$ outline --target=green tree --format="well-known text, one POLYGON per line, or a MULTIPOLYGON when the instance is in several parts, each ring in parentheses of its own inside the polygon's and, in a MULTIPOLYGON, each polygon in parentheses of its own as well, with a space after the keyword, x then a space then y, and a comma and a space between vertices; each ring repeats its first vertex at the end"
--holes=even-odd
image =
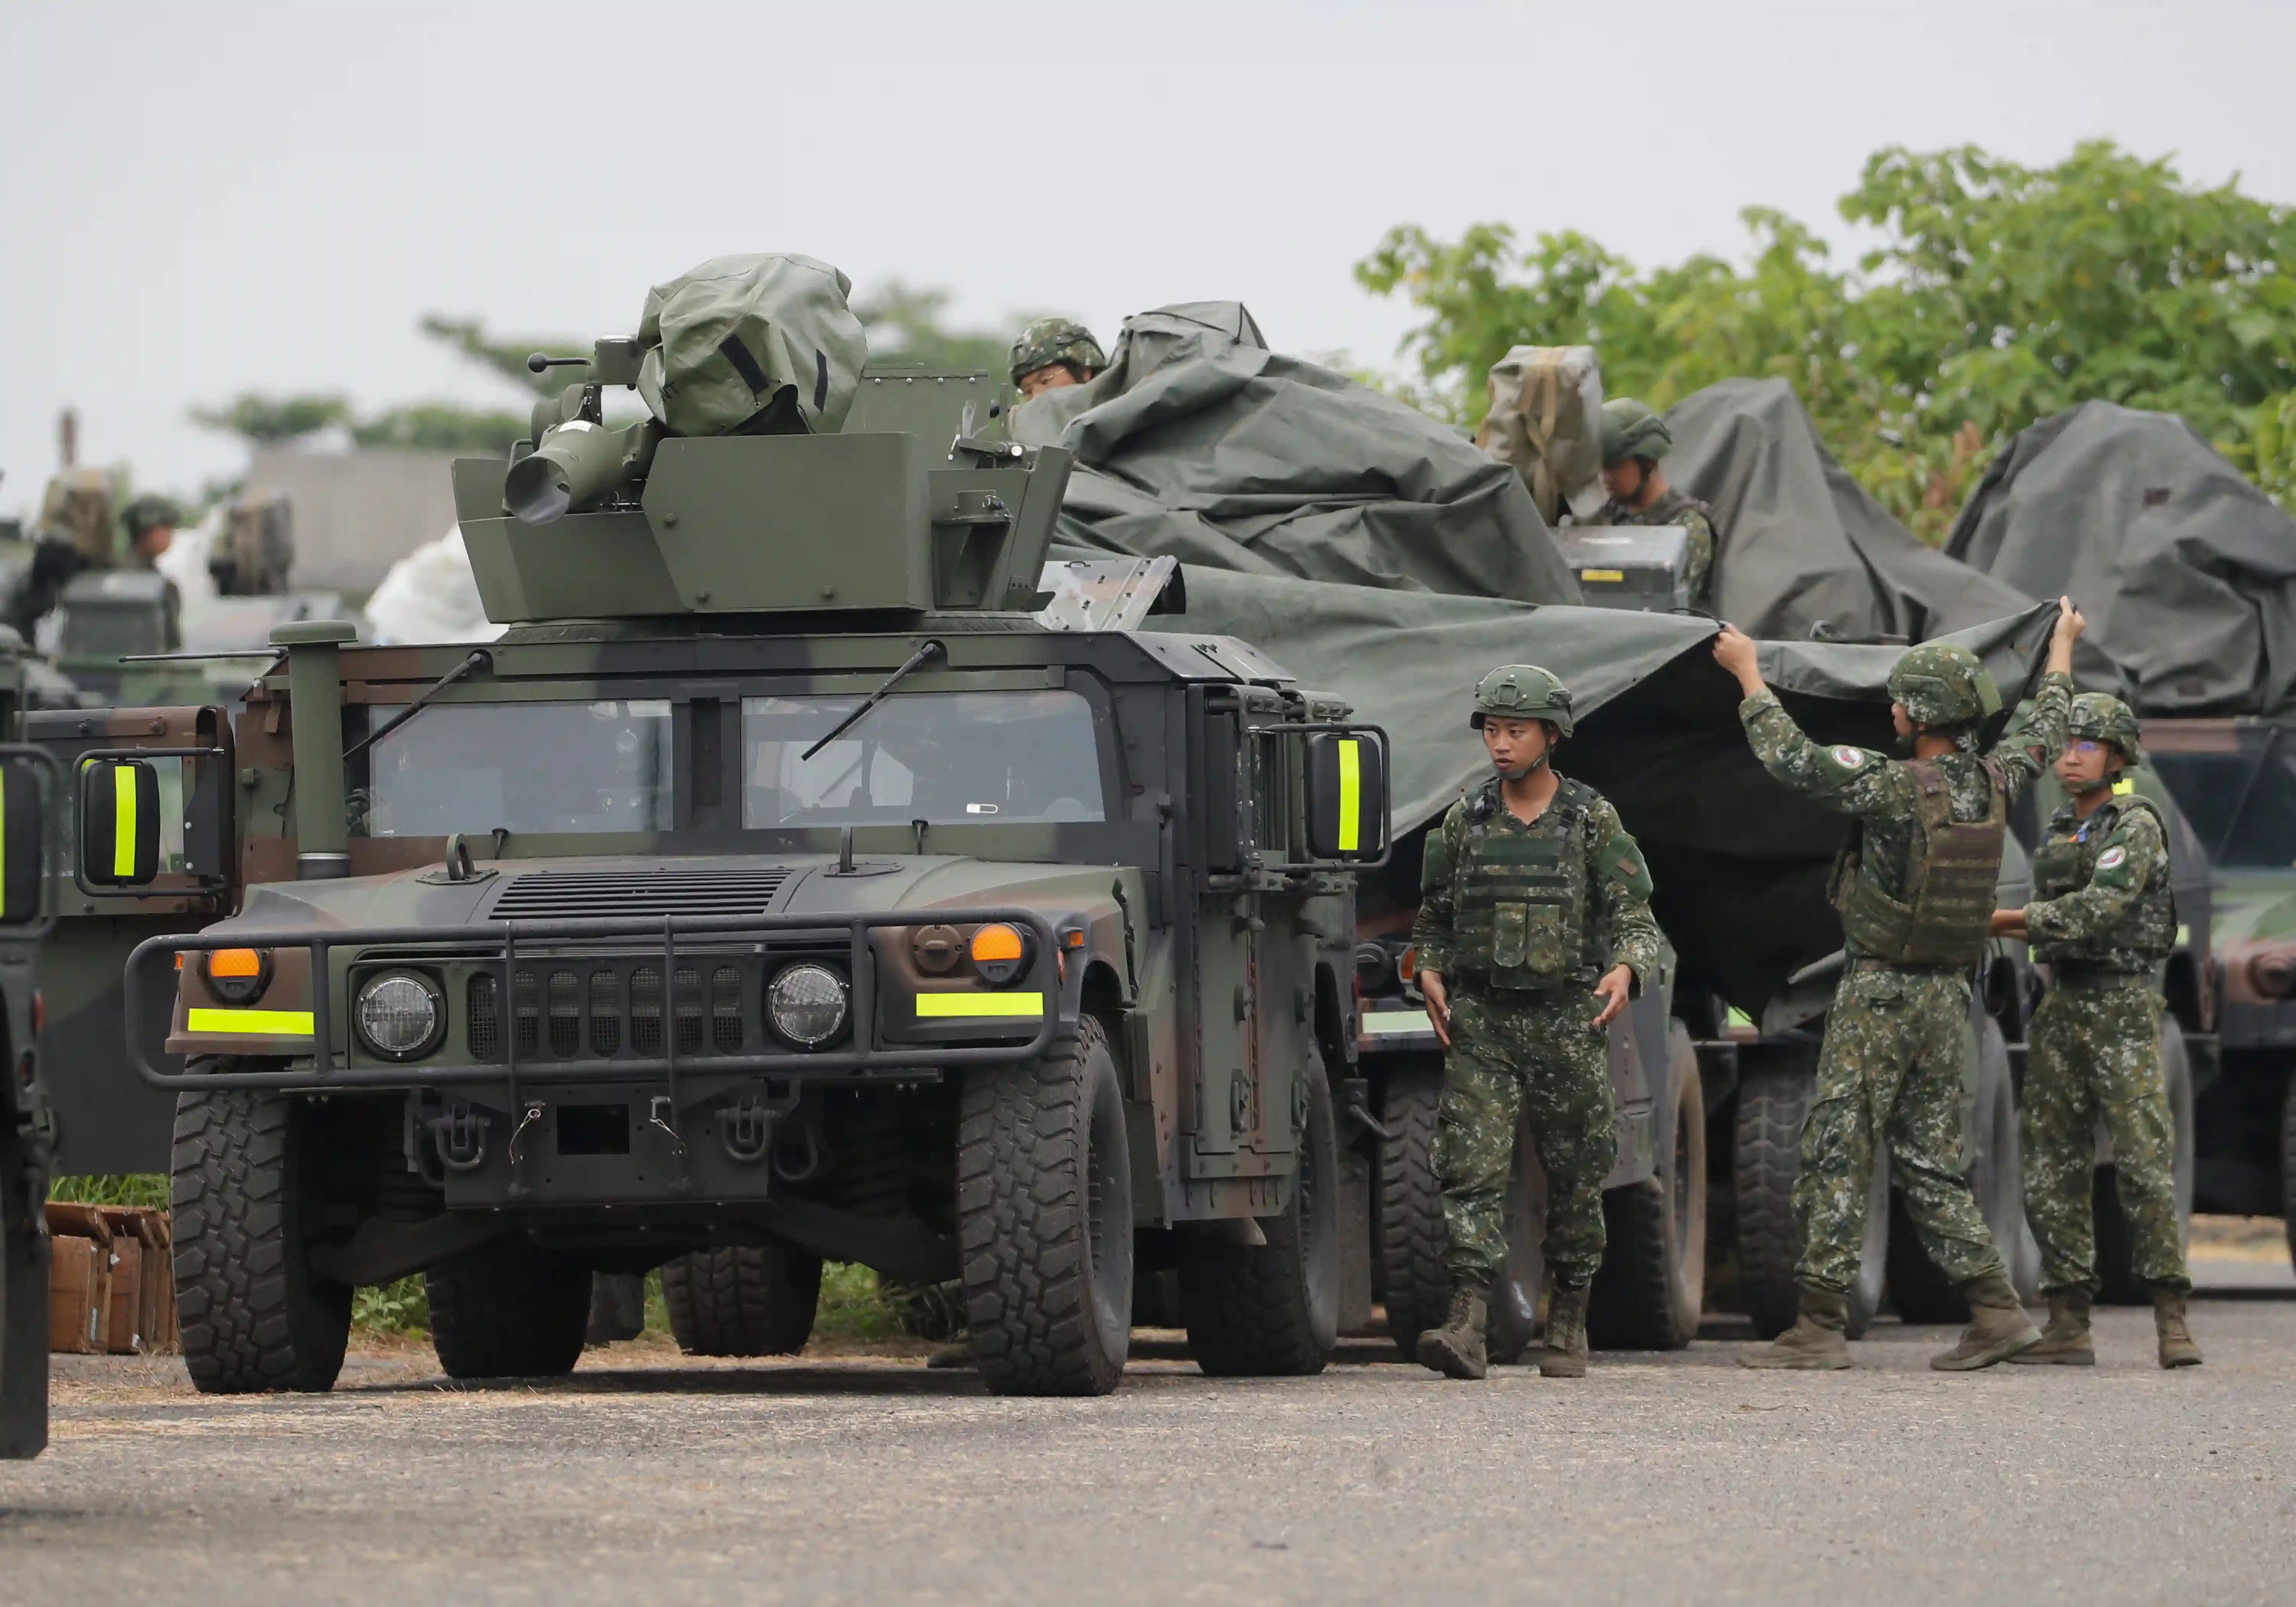
POLYGON ((217 406, 196 406, 190 410, 191 420, 203 427, 239 436, 253 444, 276 444, 297 440, 334 426, 347 424, 351 413, 347 400, 338 394, 301 394, 276 397, 250 391, 217 406))
POLYGON ((475 318, 451 318, 436 313, 424 315, 418 324, 424 335, 448 346, 481 368, 539 398, 556 396, 570 380, 568 369, 549 369, 537 375, 526 365, 529 356, 538 350, 550 357, 588 358, 592 343, 566 336, 488 337, 482 322, 475 318))
POLYGON ((1743 268, 1708 255, 1644 273, 1577 233, 1540 234, 1524 250, 1504 225, 1475 225, 1448 244, 1410 225, 1391 230, 1355 273, 1374 292, 1403 295, 1425 314, 1404 348, 1440 406, 1464 422, 1480 418, 1487 367, 1514 343, 1596 345, 1609 389, 1666 406, 1718 378, 1742 373, 1790 379, 1843 464, 1919 533, 1939 539, 1984 463, 2015 430, 2086 398, 2177 412, 2241 457, 2267 398, 2296 387, 2296 212, 2220 187, 2187 186, 2167 161, 2145 162, 2098 141, 2048 168, 2025 168, 1969 148, 1921 155, 1892 148, 1874 155, 1840 210, 1883 236, 1851 274, 1834 269, 1824 242, 1796 221, 1766 208, 1744 212, 1752 250, 1743 268))
POLYGON ((950 293, 944 290, 914 287, 896 277, 852 301, 852 309, 867 331, 870 357, 873 363, 894 362, 928 368, 977 369, 1000 373, 1008 361, 1012 341, 1025 320, 1016 321, 1005 331, 951 329, 946 319, 950 293))

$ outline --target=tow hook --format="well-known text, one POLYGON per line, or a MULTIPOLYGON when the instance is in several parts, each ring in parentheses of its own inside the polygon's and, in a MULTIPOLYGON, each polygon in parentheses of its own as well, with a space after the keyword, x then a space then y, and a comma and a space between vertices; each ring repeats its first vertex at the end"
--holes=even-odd
POLYGON ((457 1102, 442 1116, 430 1119, 425 1124, 431 1136, 436 1152, 443 1166, 457 1172, 475 1171, 482 1166, 487 1157, 486 1134, 489 1124, 486 1117, 474 1113, 467 1103, 457 1102))
POLYGON ((738 1164, 752 1166, 766 1159, 773 1144, 775 1119, 774 1110, 746 1094, 732 1105, 719 1111, 721 1146, 728 1158, 738 1164))
POLYGON ((1392 1140, 1395 1135, 1372 1114, 1368 1107, 1368 1085, 1365 1078, 1348 1078, 1343 1082, 1346 1102, 1344 1115, 1346 1119, 1361 1127, 1383 1140, 1392 1140))
POLYGON ((512 1136, 506 1152, 512 1174, 508 1191, 510 1198, 522 1198, 529 1192, 523 1177, 524 1141, 529 1131, 541 1124, 545 1109, 540 1102, 529 1103, 512 1136))
POLYGON ((689 1153, 676 1127, 676 1112, 673 1101, 668 1096, 656 1095, 651 1100, 649 1126, 662 1132, 668 1140, 678 1172, 675 1191, 681 1194, 690 1192, 692 1183, 689 1153))

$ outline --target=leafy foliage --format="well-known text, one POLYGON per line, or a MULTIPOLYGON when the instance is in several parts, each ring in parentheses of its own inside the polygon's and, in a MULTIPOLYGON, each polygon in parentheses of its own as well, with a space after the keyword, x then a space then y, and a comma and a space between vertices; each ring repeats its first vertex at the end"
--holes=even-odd
POLYGON ((452 348, 480 366, 539 398, 556 395, 569 381, 566 370, 547 370, 537 375, 527 367, 527 358, 537 350, 552 357, 589 358, 592 344, 566 336, 488 337, 481 321, 474 318, 454 319, 437 314, 425 314, 418 323, 422 333, 452 348))
POLYGON ((194 406, 189 412, 193 422, 206 428, 239 436, 252 444, 266 445, 291 442, 334 427, 347 424, 350 415, 349 403, 338 394, 302 394, 277 397, 249 391, 219 406, 194 406))
POLYGON ((412 1339, 426 1337, 430 1331, 430 1311, 424 1278, 419 1273, 382 1286, 360 1287, 353 1296, 352 1324, 354 1332, 382 1337, 412 1339))
POLYGON ((950 329, 946 319, 949 291, 914 287, 896 277, 852 301, 853 311, 866 329, 871 361, 880 363, 890 361, 929 368, 981 369, 1000 374, 1007 365, 1012 343, 1025 320, 1017 320, 1005 331, 950 329))
POLYGON ((2259 422, 2259 406, 2296 384, 2296 212, 2222 187, 2187 186, 2167 160, 2145 161, 2095 141, 2050 168, 2026 168, 1968 147, 1925 154, 1892 148, 1874 154, 1840 207, 1844 218, 1878 229, 1882 242, 1849 273, 1834 266, 1826 244, 1801 224, 1768 208, 1744 211, 1751 248, 1743 268, 1709 254, 1644 272, 1577 232, 1541 233, 1525 248, 1506 225, 1478 224, 1447 243, 1409 224, 1392 229, 1355 272, 1369 290, 1405 297, 1427 315, 1405 343, 1428 398, 1460 422, 1480 419, 1485 372, 1513 344, 1597 346, 1610 394, 1635 394, 1661 409, 1724 376, 1775 376, 1792 382, 1844 465, 1902 520, 1936 540, 1994 451, 2017 429, 2087 398, 2180 413, 2238 456, 2259 422))

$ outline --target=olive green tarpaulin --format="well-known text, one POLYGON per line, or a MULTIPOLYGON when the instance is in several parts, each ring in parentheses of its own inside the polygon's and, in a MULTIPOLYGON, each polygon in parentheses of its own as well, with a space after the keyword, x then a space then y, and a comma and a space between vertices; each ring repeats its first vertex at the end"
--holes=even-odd
POLYGON ((1013 414, 1013 435, 1029 445, 1057 443, 1076 454, 1060 534, 1064 545, 1103 553, 1174 556, 1188 566, 1524 602, 1578 602, 1578 589, 1519 475, 1446 426, 1340 373, 1270 350, 1250 315, 1238 302, 1201 302, 1167 307, 1128 319, 1105 372, 1086 385, 1047 391, 1013 414))
POLYGON ((709 436, 763 428, 777 432, 834 433, 844 424, 866 356, 866 333, 849 306, 849 281, 827 263, 792 253, 718 257, 648 291, 637 339, 646 350, 637 386, 655 417, 675 436, 709 436))
POLYGON ((2180 417, 2092 401, 2029 427, 1997 457, 1961 512, 1946 551, 2006 584, 2041 593, 2070 593, 2088 615, 2100 644, 2126 668, 2137 709, 2152 715, 2285 715, 2296 711, 2296 524, 2180 417))

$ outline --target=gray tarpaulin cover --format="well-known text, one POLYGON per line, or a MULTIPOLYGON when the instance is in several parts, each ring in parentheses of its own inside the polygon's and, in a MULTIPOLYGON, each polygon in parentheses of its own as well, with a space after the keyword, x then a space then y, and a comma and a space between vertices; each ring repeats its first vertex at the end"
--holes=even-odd
POLYGON ((1759 638, 1803 638, 1822 620, 1840 637, 1895 636, 1915 642, 2024 610, 2033 597, 1924 545, 1865 491, 1830 455, 1792 386, 1780 380, 1732 379, 1702 389, 1667 414, 1677 441, 1663 467, 1673 484, 1713 505, 1722 537, 1712 593, 1714 611, 1759 638))
POLYGON ((1444 425, 1340 373, 1272 351, 1240 303, 1207 301, 1159 308, 1128 319, 1106 371, 1086 385, 1049 391, 1015 411, 1013 433, 1029 445, 1056 442, 1077 455, 1060 537, 1070 547, 1147 556, 1172 554, 1187 566, 1527 602, 1578 601, 1578 589, 1519 475, 1444 425))
POLYGON ((2026 592, 2070 593, 2087 612, 2102 646, 2126 668, 2138 708, 2153 714, 2285 714, 2296 710, 2296 525, 2181 418, 2091 401, 2026 429, 1996 461, 1960 514, 1946 550, 1972 566, 2026 592))

